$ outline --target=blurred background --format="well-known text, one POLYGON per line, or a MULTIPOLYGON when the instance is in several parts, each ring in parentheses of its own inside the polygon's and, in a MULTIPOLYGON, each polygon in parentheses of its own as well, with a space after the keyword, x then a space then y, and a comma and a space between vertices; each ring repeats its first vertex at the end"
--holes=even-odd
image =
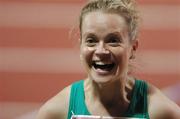
MULTIPOLYGON (((41 105, 51 97, 56 94, 66 86, 73 82, 84 78, 85 74, 82 66, 79 60, 79 50, 77 29, 79 12, 82 6, 87 1, 83 0, 0 0, 0 119, 33 119, 41 105)), ((180 0, 137 0, 141 12, 142 22, 141 32, 139 36, 140 44, 136 58, 137 58, 136 66, 136 76, 152 83, 161 89, 165 94, 179 105, 180 105, 180 27, 180 0)))

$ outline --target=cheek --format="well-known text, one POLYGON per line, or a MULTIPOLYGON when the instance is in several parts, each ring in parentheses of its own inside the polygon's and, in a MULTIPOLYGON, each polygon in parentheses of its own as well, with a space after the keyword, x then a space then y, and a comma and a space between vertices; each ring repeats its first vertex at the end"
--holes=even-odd
POLYGON ((118 50, 114 51, 113 55, 114 54, 118 63, 118 64, 122 65, 126 65, 129 61, 129 50, 125 48, 119 48, 121 49, 116 49, 118 50))
POLYGON ((90 63, 91 61, 93 52, 92 49, 85 47, 81 47, 81 54, 80 52, 81 56, 81 60, 85 63, 90 63))

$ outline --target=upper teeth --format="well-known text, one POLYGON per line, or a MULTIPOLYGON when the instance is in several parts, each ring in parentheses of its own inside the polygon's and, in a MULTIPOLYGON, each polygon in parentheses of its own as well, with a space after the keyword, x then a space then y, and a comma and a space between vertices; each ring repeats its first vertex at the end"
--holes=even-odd
POLYGON ((112 64, 110 63, 98 62, 95 62, 95 64, 99 65, 103 65, 112 64))

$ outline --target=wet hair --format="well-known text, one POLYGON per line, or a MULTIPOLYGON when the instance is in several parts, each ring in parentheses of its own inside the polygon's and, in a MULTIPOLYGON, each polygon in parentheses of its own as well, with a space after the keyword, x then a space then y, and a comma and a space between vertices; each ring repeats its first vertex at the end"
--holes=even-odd
POLYGON ((84 18, 88 13, 92 12, 99 11, 107 13, 115 13, 120 15, 124 17, 127 23, 128 29, 130 40, 135 40, 137 36, 138 32, 139 20, 139 13, 137 9, 136 2, 133 0, 91 0, 82 8, 79 20, 79 24, 80 34, 81 36, 82 28, 82 23, 84 18))

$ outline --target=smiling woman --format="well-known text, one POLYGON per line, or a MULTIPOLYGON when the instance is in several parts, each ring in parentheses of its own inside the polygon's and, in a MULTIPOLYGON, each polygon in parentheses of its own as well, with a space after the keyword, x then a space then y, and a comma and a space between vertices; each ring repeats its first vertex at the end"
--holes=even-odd
POLYGON ((81 46, 81 58, 84 63, 85 67, 86 67, 90 78, 97 82, 101 83, 105 83, 109 81, 118 79, 127 75, 127 70, 129 56, 130 58, 132 54, 131 50, 132 50, 131 44, 132 46, 133 44, 133 47, 137 47, 137 43, 132 44, 130 42, 128 32, 128 27, 127 27, 125 19, 121 16, 116 14, 103 13, 102 11, 96 11, 94 12, 88 13, 84 19, 82 27, 82 30, 81 35, 82 33, 81 41, 82 39, 81 46))
POLYGON ((154 86, 129 74, 129 65, 131 65, 131 60, 135 59, 135 54, 138 47, 138 41, 137 39, 139 18, 135 2, 132 0, 92 0, 84 6, 81 12, 79 30, 80 28, 80 58, 87 72, 87 78, 83 80, 74 83, 63 90, 47 102, 40 110, 37 116, 37 119, 70 119, 74 115, 91 115, 111 117, 118 117, 162 119, 168 118, 169 119, 176 119, 180 118, 180 108, 174 103, 167 98, 154 86))

